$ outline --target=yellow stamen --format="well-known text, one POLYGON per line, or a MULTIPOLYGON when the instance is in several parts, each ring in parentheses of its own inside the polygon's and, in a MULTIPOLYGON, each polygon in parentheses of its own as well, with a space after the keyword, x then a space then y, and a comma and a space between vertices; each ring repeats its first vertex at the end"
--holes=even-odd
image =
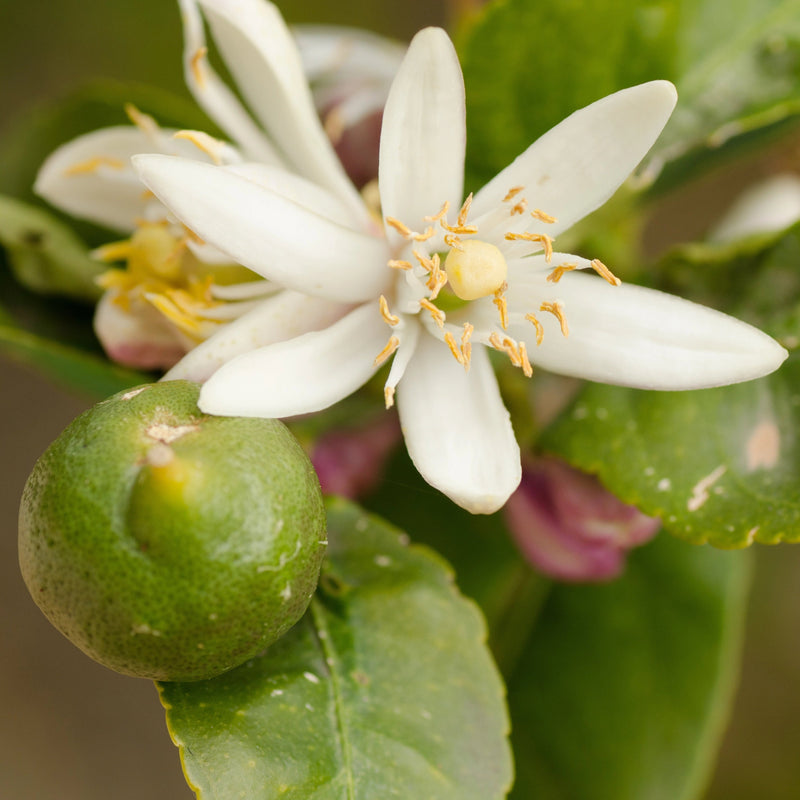
POLYGON ((92 251, 91 255, 96 259, 107 263, 125 260, 131 255, 132 244, 130 240, 121 241, 110 243, 101 246, 92 251))
POLYGON ((505 234, 505 239, 511 241, 521 240, 540 243, 542 244, 547 262, 551 260, 553 253, 553 246, 552 248, 553 239, 545 234, 537 234, 525 232, 519 233, 510 232, 505 234))
POLYGON ((429 226, 424 233, 419 233, 415 232, 411 234, 411 238, 416 241, 421 242, 426 241, 433 237, 435 231, 433 227, 429 226))
POLYGON ((195 51, 190 60, 190 67, 196 82, 201 89, 205 82, 205 74, 202 68, 202 63, 207 54, 208 50, 204 45, 195 51))
POLYGON ((539 209, 535 209, 530 212, 532 217, 540 221, 548 224, 552 224, 557 222, 557 218, 554 217, 539 209))
POLYGON ((521 364, 521 367, 525 376, 531 378, 533 373, 533 369, 528 357, 525 343, 521 340, 518 345, 521 364))
POLYGON ((395 387, 391 386, 385 386, 384 391, 385 407, 387 410, 391 408, 394 403, 395 387))
POLYGON ((474 326, 469 323, 464 323, 464 327, 462 335, 460 348, 464 359, 465 370, 469 371, 471 359, 472 346, 470 340, 472 334, 474 330, 474 326))
POLYGON ((449 234, 444 235, 444 241, 447 246, 453 249, 460 250, 464 250, 461 240, 457 235, 449 234))
POLYGON ((146 189, 140 193, 140 197, 143 201, 147 201, 156 198, 156 196, 150 189, 146 189))
POLYGON ((502 337, 496 332, 492 332, 489 338, 490 344, 497 350, 506 354, 509 358, 513 366, 519 367, 522 364, 516 343, 509 337, 502 337))
POLYGON ((444 218, 446 214, 449 209, 449 201, 445 201, 437 214, 431 216, 427 216, 423 217, 424 221, 433 222, 439 221, 444 218))
POLYGON ((335 145, 341 140, 345 130, 345 121, 340 109, 338 106, 334 106, 325 116, 323 122, 323 127, 330 141, 335 145))
POLYGON ((523 198, 512 207, 510 214, 512 216, 517 215, 521 215, 525 210, 527 206, 527 199, 523 197, 523 198))
POLYGON ((398 337, 393 335, 390 338, 387 344, 379 354, 374 358, 374 366, 379 366, 385 362, 398 348, 400 341, 398 337))
POLYGON ((120 159, 106 156, 96 156, 72 165, 63 172, 67 176, 72 176, 84 174, 90 174, 95 172, 102 167, 107 167, 116 170, 123 170, 125 167, 125 162, 120 159))
POLYGON ((398 316, 391 314, 388 307, 388 303, 384 295, 381 295, 379 301, 381 316, 388 325, 395 326, 400 323, 400 318, 398 316))
POLYGON ((538 319, 536 318, 534 314, 530 313, 525 315, 525 319, 531 322, 534 326, 536 330, 536 340, 537 346, 541 344, 544 336, 544 330, 542 325, 538 319))
POLYGON ((440 328, 442 329, 446 318, 444 312, 427 299, 424 298, 419 301, 420 306, 428 311, 433 319, 440 328))
POLYGON ((621 280, 616 277, 599 259, 592 259, 591 264, 592 268, 602 277, 613 286, 617 286, 621 285, 621 280))
POLYGON ((223 143, 207 134, 201 131, 186 130, 182 130, 175 133, 173 138, 186 140, 190 142, 202 152, 209 156, 216 165, 221 165, 222 161, 221 152, 223 148, 223 143))
POLYGON ((439 257, 437 253, 433 257, 429 258, 417 251, 415 249, 412 253, 419 263, 429 274, 438 268, 439 257))
POLYGON ((575 270, 577 267, 577 263, 566 263, 556 267, 546 278, 547 282, 558 283, 566 272, 575 270))
POLYGON ((124 104, 124 110, 129 119, 137 128, 148 136, 152 137, 159 133, 160 128, 153 117, 139 110, 136 106, 131 103, 124 104))
POLYGON ((185 225, 182 225, 186 238, 201 246, 206 244, 205 240, 203 239, 196 233, 185 225))
POLYGON ((524 189, 524 186, 520 185, 510 188, 503 200, 503 202, 507 202, 514 198, 518 194, 524 189))
POLYGON ((392 259, 387 262, 388 266, 394 269, 409 270, 413 269, 413 265, 409 261, 399 260, 392 259))
MULTIPOLYGON (((457 224, 462 227, 466 225, 468 215, 473 199, 473 195, 471 192, 464 202, 459 212, 457 220, 457 224)), ((475 230, 477 233, 477 228, 475 230)))
POLYGON ((464 355, 458 346, 452 333, 448 331, 444 335, 444 340, 447 344, 453 356, 460 364, 464 365, 464 355))
POLYGON ((412 234, 411 229, 403 223, 393 217, 387 216, 385 220, 387 224, 396 230, 405 238, 410 238, 412 234))
POLYGON ((543 302, 540 307, 540 310, 553 314, 558 320, 560 324, 562 335, 566 338, 569 334, 569 330, 566 318, 563 311, 563 304, 557 301, 555 302, 543 302))
POLYGON ((493 303, 497 308, 500 316, 501 325, 504 330, 508 328, 508 311, 506 299, 504 295, 508 287, 507 281, 504 281, 500 287, 495 291, 493 303))

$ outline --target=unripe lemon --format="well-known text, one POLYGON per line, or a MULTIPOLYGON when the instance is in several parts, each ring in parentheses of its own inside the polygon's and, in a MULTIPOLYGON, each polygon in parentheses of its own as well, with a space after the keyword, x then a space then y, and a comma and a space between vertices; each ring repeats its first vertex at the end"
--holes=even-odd
POLYGON ((281 636, 302 616, 315 589, 326 541, 325 517, 318 480, 305 453, 283 424, 275 420, 207 416, 197 409, 198 386, 178 381, 143 386, 111 397, 74 420, 37 462, 25 486, 20 509, 19 550, 22 573, 31 595, 51 622, 83 651, 106 666, 128 675, 168 681, 189 681, 213 677, 244 662, 281 636))

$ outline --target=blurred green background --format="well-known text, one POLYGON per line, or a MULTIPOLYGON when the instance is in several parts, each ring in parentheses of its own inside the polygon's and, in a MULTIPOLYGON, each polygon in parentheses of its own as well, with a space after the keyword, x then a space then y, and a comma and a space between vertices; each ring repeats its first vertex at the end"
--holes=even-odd
MULTIPOLYGON (((16 553, 16 510, 24 481, 37 456, 75 415, 88 406, 89 399, 62 391, 28 369, 0 358, 0 451, 4 456, 0 487, 0 602, 4 611, 0 620, 0 796, 22 800, 140 800, 189 800, 193 795, 183 781, 176 751, 170 744, 154 689, 150 683, 121 677, 89 661, 49 626, 29 598, 18 573, 16 553)), ((118 0, 108 3, 69 0, 0 1, 0 136, 12 129, 16 119, 91 78, 108 77, 154 84, 183 94, 180 28, 176 3, 171 0, 118 0)), ((800 627, 800 547, 759 548, 742 682, 722 758, 707 800, 781 800, 800 797, 800 656, 796 635, 800 627)), ((446 23, 447 10, 444 0, 362 1, 339 4, 295 0, 279 4, 289 21, 356 24, 406 40, 422 25, 446 23)), ((709 208, 704 198, 724 199, 727 176, 711 175, 695 186, 696 208, 709 208)), ((675 230, 698 216, 686 202, 666 199, 664 229, 675 230)))

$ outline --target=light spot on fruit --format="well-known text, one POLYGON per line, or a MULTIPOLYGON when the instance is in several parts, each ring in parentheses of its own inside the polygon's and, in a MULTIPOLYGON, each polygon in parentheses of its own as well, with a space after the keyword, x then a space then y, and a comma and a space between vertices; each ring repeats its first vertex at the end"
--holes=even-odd
POLYGON ((159 637, 163 635, 162 632, 152 628, 146 623, 140 623, 132 626, 132 635, 150 635, 155 637, 159 637))
POLYGON ((308 672, 304 672, 303 675, 305 679, 314 684, 319 684, 320 680, 314 673, 308 672))
POLYGON ((772 421, 767 420, 759 423, 752 431, 746 443, 746 456, 747 470, 752 471, 760 468, 765 469, 773 468, 777 463, 779 458, 781 445, 779 431, 777 425, 772 421))
POLYGON ((146 459, 148 464, 154 467, 164 467, 171 463, 175 457, 174 451, 167 445, 162 442, 158 442, 147 450, 146 459))
POLYGON ((270 697, 275 697, 280 696, 284 694, 283 690, 277 689, 275 689, 270 692, 270 697))
POLYGON ((150 438, 163 443, 168 444, 189 433, 199 430, 199 425, 181 425, 173 426, 161 423, 157 423, 150 426, 145 430, 145 434, 150 438))
POLYGON ((289 601, 292 595, 292 590, 291 586, 288 582, 283 589, 280 594, 282 598, 285 602, 289 601))
MULTIPOLYGON (((709 498, 709 491, 713 485, 720 479, 727 469, 726 465, 720 465, 708 475, 700 480, 692 489, 692 494, 687 503, 687 509, 691 512, 697 511, 709 498)), ((691 531, 691 526, 687 526, 687 532, 691 531)))
POLYGON ((391 563, 391 558, 387 556, 383 555, 377 555, 374 559, 374 563, 378 566, 383 567, 388 567, 391 563))
POLYGON ((140 394, 145 391, 148 387, 144 386, 130 391, 122 395, 121 400, 128 400, 140 394))
POLYGON ((662 478, 658 483, 656 488, 660 491, 669 491, 671 488, 671 482, 669 478, 662 478))

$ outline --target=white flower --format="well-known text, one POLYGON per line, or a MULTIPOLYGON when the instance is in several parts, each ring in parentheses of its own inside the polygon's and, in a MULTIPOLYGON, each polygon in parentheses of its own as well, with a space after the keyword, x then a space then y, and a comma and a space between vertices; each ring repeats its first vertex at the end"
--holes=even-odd
POLYGON ((655 390, 700 388, 751 379, 774 370, 787 354, 774 340, 733 318, 662 293, 619 283, 601 263, 550 252, 552 238, 604 202, 646 154, 671 113, 676 97, 673 86, 661 80, 621 91, 577 112, 546 134, 462 206, 465 138, 463 80, 453 46, 444 31, 428 28, 416 36, 393 84, 384 114, 379 181, 386 239, 369 237, 324 213, 298 194, 294 201, 223 168, 158 155, 137 157, 136 164, 144 181, 188 227, 244 265, 298 292, 360 306, 328 328, 243 354, 219 369, 201 389, 200 408, 214 414, 281 417, 322 409, 356 390, 393 353, 385 391, 390 404, 397 386, 397 405, 409 453, 424 478, 469 511, 488 513, 500 507, 520 481, 520 452, 490 364, 487 347, 502 351, 527 374, 530 361, 559 373, 655 390), (589 267, 606 278, 576 273, 589 267))
MULTIPOLYGON (((267 181, 272 189, 294 198, 296 187, 319 203, 335 207, 339 218, 359 229, 372 223, 322 129, 297 48, 275 6, 259 0, 180 0, 184 32, 184 62, 187 84, 200 105, 236 145, 232 146, 200 132, 163 129, 152 118, 128 106, 133 125, 100 129, 59 147, 42 166, 34 188, 41 196, 64 211, 129 235, 131 239, 98 250, 100 259, 127 262, 127 270, 112 270, 104 276, 105 293, 95 314, 95 329, 112 359, 140 368, 165 368, 232 320, 254 309, 243 325, 252 329, 251 347, 325 326, 342 315, 349 306, 280 292, 261 280, 236 289, 218 285, 242 279, 244 270, 230 270, 231 259, 172 223, 163 204, 146 192, 130 162, 136 153, 161 153, 219 165, 239 165, 238 171, 252 181, 267 181), (256 120, 208 63, 201 8, 242 95, 248 99, 256 120), (263 306, 257 300, 273 294, 263 306)), ((321 84, 319 103, 336 112, 340 127, 355 121, 358 108, 366 112, 385 100, 391 63, 398 64, 397 45, 353 30, 330 27, 302 32, 307 68, 321 84), (337 52, 347 68, 338 82, 330 72, 337 52)), ((207 376, 218 364, 199 353, 180 370, 197 380, 207 376)))

